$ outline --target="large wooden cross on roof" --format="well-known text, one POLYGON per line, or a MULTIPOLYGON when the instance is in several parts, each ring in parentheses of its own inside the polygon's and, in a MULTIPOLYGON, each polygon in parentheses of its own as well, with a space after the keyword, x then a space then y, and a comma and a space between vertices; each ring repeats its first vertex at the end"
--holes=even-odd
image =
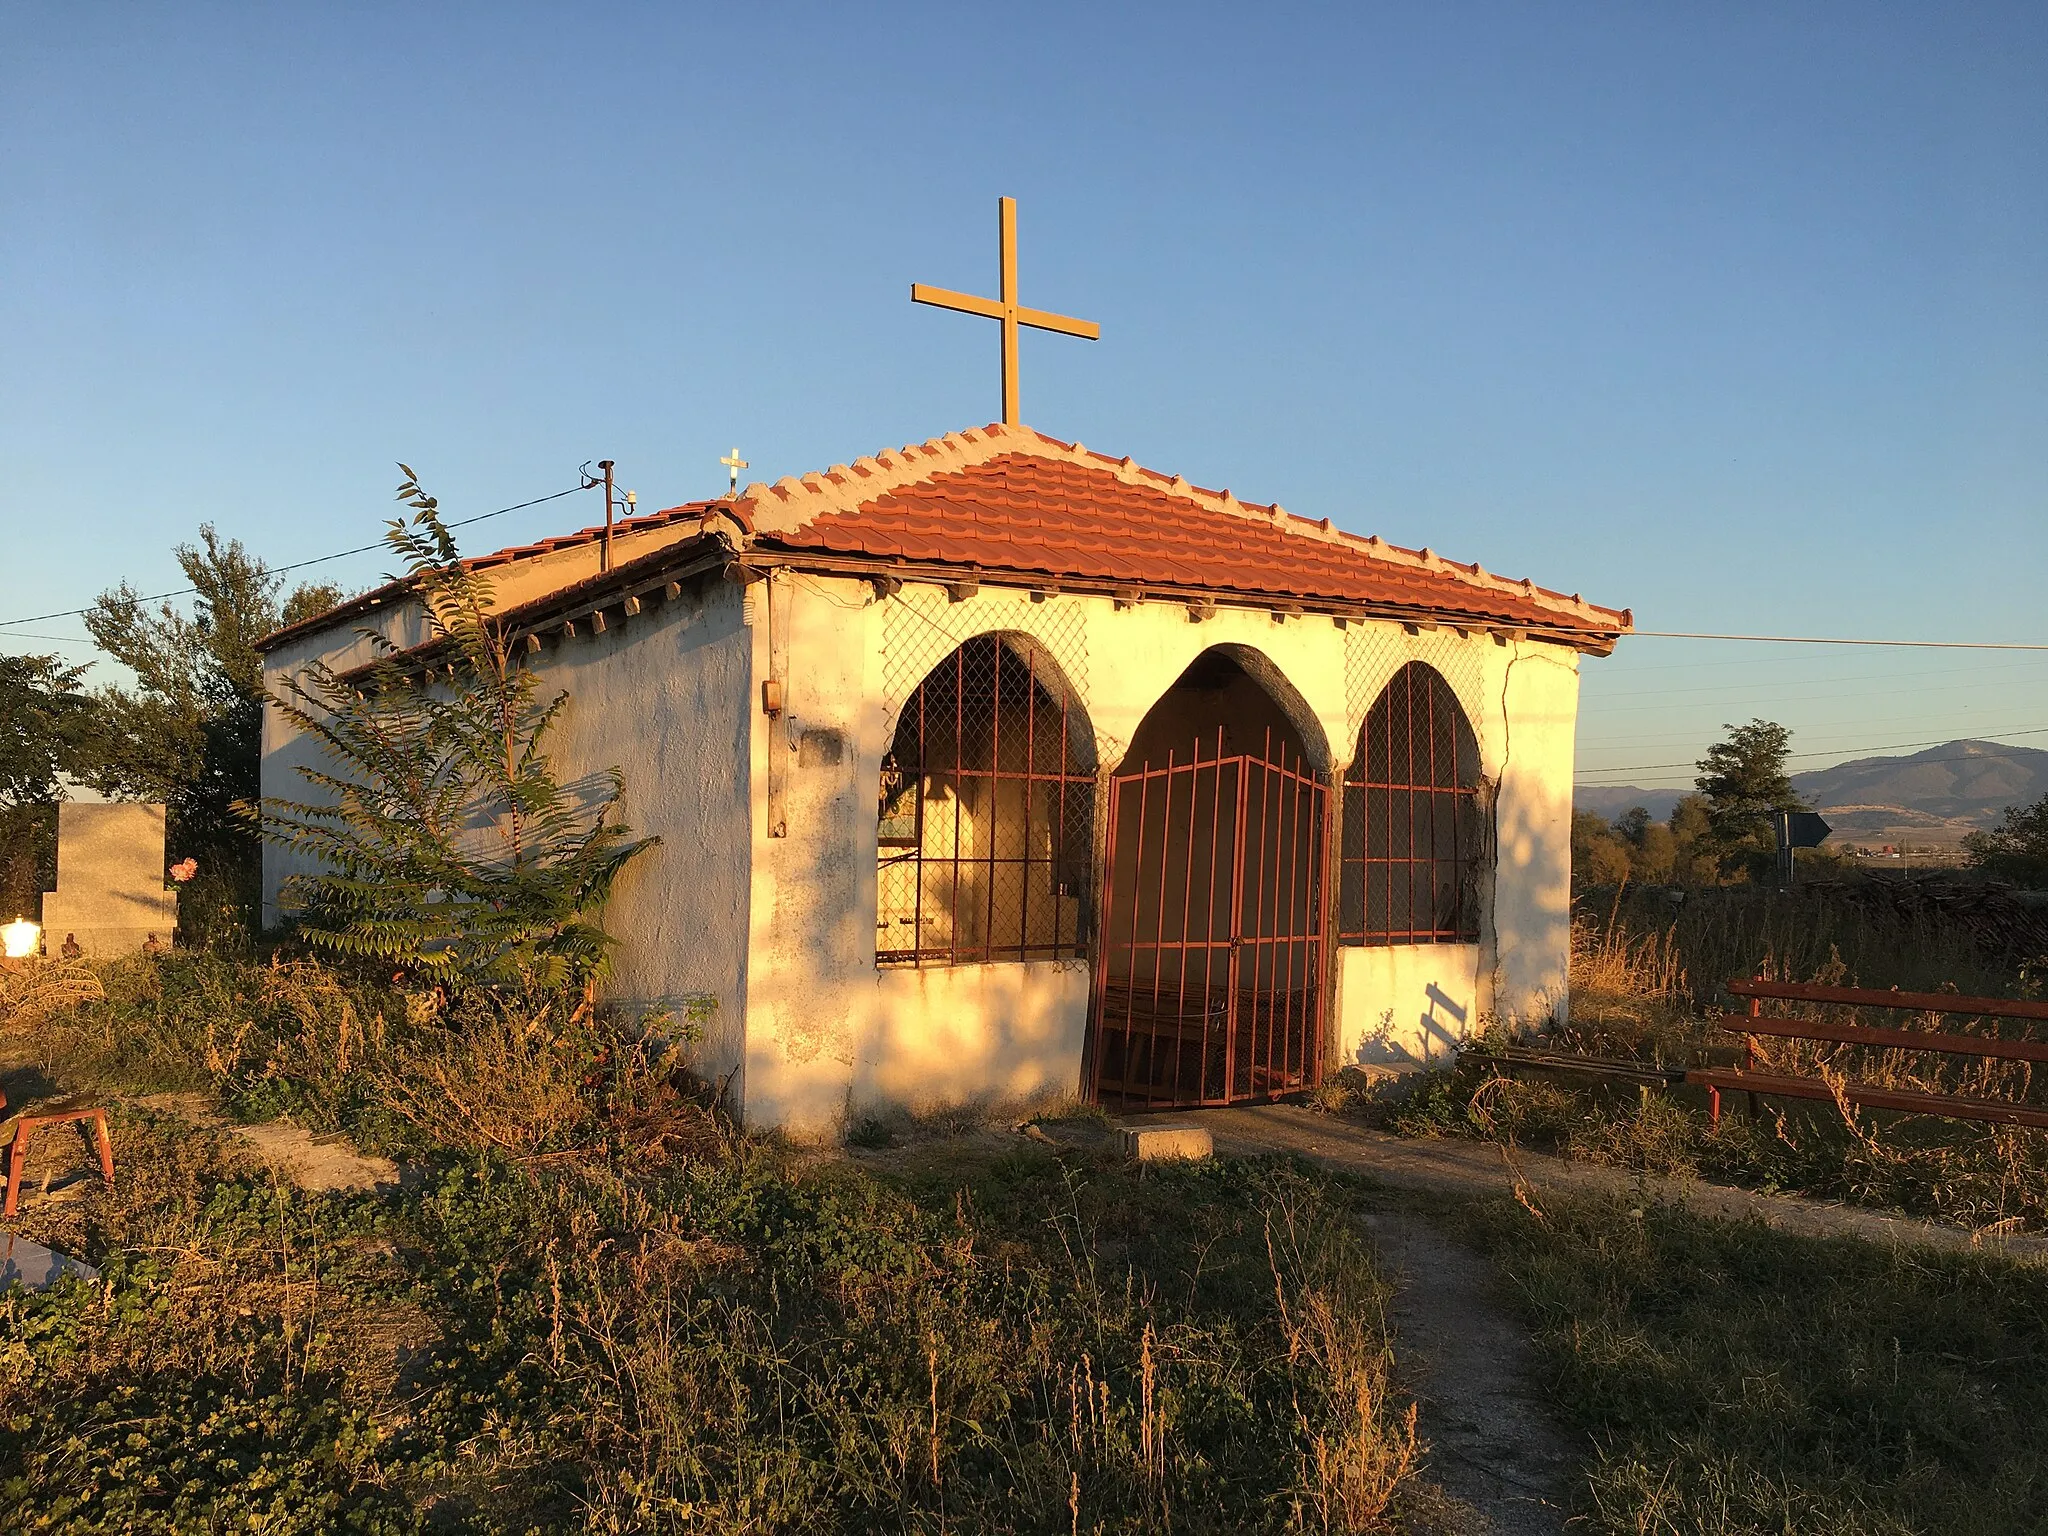
POLYGON ((1001 325, 1002 421, 1008 425, 1020 425, 1018 352, 1020 327, 1027 326, 1095 340, 1100 336, 1099 324, 1022 306, 1017 299, 1016 206, 1013 198, 999 198, 1000 254, 1000 299, 992 300, 914 282, 911 289, 912 301, 999 320, 1001 325))

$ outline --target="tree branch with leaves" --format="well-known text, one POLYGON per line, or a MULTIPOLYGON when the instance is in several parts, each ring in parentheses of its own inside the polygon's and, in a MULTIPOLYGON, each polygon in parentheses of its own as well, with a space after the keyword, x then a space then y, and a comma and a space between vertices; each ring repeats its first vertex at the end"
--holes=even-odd
POLYGON ((1727 737, 1713 745, 1697 764, 1696 787, 1705 799, 1709 835, 1725 874, 1747 871, 1753 878, 1762 878, 1768 871, 1775 846, 1772 817, 1776 811, 1808 809, 1792 786, 1788 771, 1791 735, 1785 726, 1755 718, 1745 725, 1726 725, 1727 737))
POLYGON ((403 464, 398 496, 413 516, 392 522, 387 538, 425 615, 429 638, 408 654, 377 631, 360 631, 374 653, 368 666, 342 674, 317 661, 284 681, 271 703, 320 746, 328 766, 298 768, 316 794, 307 800, 265 799, 261 818, 268 837, 317 861, 318 869, 288 878, 283 899, 308 941, 332 954, 389 964, 452 987, 481 985, 552 989, 586 984, 601 974, 613 943, 597 919, 621 870, 660 839, 634 837, 614 816, 624 785, 616 767, 563 783, 544 749, 569 695, 546 691, 516 655, 507 627, 493 615, 490 586, 465 565, 435 500, 403 464))

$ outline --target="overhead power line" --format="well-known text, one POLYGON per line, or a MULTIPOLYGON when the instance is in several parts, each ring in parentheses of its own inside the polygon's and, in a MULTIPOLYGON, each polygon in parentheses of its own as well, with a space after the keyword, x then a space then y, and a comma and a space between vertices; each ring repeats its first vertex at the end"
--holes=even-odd
MULTIPOLYGON (((590 485, 579 485, 467 518, 447 522, 446 527, 453 528, 464 527, 515 511, 560 499, 594 487, 590 485)), ((384 540, 373 543, 268 569, 271 575, 280 575, 384 548, 384 540)), ((0 630, 12 630, 14 626, 68 617, 82 616, 91 611, 90 606, 1 621, 0 630)), ((138 601, 148 603, 194 593, 195 588, 185 587, 143 597, 138 601)), ((56 639, 61 637, 23 635, 24 638, 56 639)))
MULTIPOLYGON (((1831 686, 1844 683, 1880 681, 1893 685, 1881 692, 1894 693, 1899 684, 1939 678, 1980 677, 1987 673, 2012 671, 2038 667, 2040 663, 2025 660, 2003 663, 1981 663, 1919 671, 1822 677, 1797 676, 1617 691, 1590 690, 1581 707, 1603 705, 1616 699, 1665 698, 1682 694, 1716 693, 1749 697, 1763 690, 1790 687, 1831 686)), ((2004 680, 1993 680, 1984 686, 2008 686, 2004 680)), ((1956 685, 1939 684, 1945 689, 1956 685)))
POLYGON ((1621 638, 1659 638, 1758 643, 1929 649, 2014 651, 2048 651, 2048 643, 1936 641, 1869 638, 1853 638, 1693 632, 1635 631, 1624 632, 1621 638))
MULTIPOLYGON (((1918 747, 1946 745, 1953 737, 1933 740, 1786 754, 1792 759, 1820 757, 1840 758, 1855 752, 1886 752, 1918 747)), ((1700 764, 1696 761, 1642 765, 1629 765, 1593 770, 1598 777, 1605 777, 1616 774, 1697 768, 1700 764)), ((1988 740, 1999 737, 2048 734, 2048 726, 2028 729, 1992 731, 1977 739, 1988 740)), ((1981 754, 1962 754, 1954 757, 1925 759, 1928 763, 1967 760, 1981 754)), ((1587 779, 1576 781, 1585 787, 1631 787, 1617 784, 1605 785, 1587 779)))

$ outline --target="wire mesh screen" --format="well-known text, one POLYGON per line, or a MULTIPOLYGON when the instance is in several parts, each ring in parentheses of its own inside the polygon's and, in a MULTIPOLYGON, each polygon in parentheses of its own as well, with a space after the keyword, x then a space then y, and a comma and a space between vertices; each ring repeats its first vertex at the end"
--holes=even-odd
POLYGON ((1476 943, 1479 926, 1478 882, 1484 855, 1484 826, 1479 797, 1481 770, 1478 743, 1468 717, 1444 676, 1425 663, 1412 661, 1395 674, 1365 717, 1355 758, 1345 776, 1339 916, 1339 941, 1353 944, 1476 943))
POLYGON ((1039 650, 1028 642, 982 634, 959 646, 926 676, 905 702, 881 772, 878 833, 877 959, 880 964, 932 966, 1019 960, 1084 958, 1095 789, 1093 740, 1079 708, 1040 676, 1039 650))
POLYGON ((1325 792, 1303 763, 1269 741, 1262 755, 1223 755, 1220 737, 1164 764, 1112 779, 1104 916, 1100 935, 1093 1046, 1093 1084, 1097 1098, 1137 1106, 1222 1104, 1300 1090, 1319 1076, 1322 1008, 1321 890, 1325 792))
POLYGON ((912 583, 902 589, 882 607, 882 690, 885 710, 896 711, 926 676, 970 635, 1001 632, 1032 637, 1079 697, 1086 698, 1089 688, 1086 599, 1074 596, 1055 596, 1039 602, 1015 592, 988 587, 957 603, 932 587, 912 583))
POLYGON ((1485 658, 1493 643, 1484 636, 1465 636, 1450 628, 1411 632, 1394 622, 1368 621, 1349 625, 1345 638, 1345 673, 1348 732, 1355 743, 1368 713, 1397 673, 1410 662, 1425 662, 1441 674, 1476 727, 1499 702, 1488 696, 1483 679, 1485 658))

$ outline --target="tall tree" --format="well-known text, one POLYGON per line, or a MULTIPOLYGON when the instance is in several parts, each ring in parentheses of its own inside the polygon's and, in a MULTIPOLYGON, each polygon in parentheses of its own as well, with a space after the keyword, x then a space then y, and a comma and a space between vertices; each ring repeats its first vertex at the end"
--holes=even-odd
POLYGON ((287 598, 281 613, 281 624, 289 626, 323 613, 339 604, 345 595, 339 586, 329 583, 301 584, 287 598))
POLYGON ((1676 840, 1669 825, 1652 820, 1646 807, 1636 805, 1614 821, 1615 832, 1628 846, 1631 878, 1642 884, 1654 885, 1667 883, 1674 878, 1677 849, 1676 840))
POLYGON ((1719 861, 1713 852, 1707 801, 1703 795, 1693 793, 1682 796, 1675 805, 1668 821, 1668 827, 1672 840, 1672 881, 1680 885, 1699 886, 1715 884, 1719 876, 1719 861))
POLYGON ((596 918, 621 868, 658 839, 634 839, 612 816, 624 785, 616 768, 563 783, 552 771, 545 741, 568 695, 543 692, 491 611, 490 588, 465 567, 434 500, 402 464, 406 479, 397 492, 415 516, 392 524, 388 538, 425 610, 432 668, 378 638, 376 659, 366 671, 342 675, 317 662, 285 681, 275 704, 324 750, 330 768, 300 768, 314 798, 264 802, 267 834, 317 860, 317 870, 288 879, 284 896, 311 942, 339 955, 370 959, 450 984, 554 988, 582 984, 601 971, 611 943, 596 918))
POLYGON ((2048 885, 2048 796, 2027 806, 2006 806, 1999 825, 1991 830, 1969 833, 1963 840, 1963 850, 1970 867, 2029 886, 2048 885))
POLYGON ((258 640, 284 622, 286 611, 316 611, 340 596, 332 587, 302 588, 280 609, 281 580, 237 540, 222 540, 211 524, 201 526, 198 544, 178 545, 175 556, 194 591, 189 614, 164 601, 151 610, 129 583, 101 595, 84 619, 98 646, 134 674, 133 687, 106 687, 94 693, 95 736, 82 767, 91 787, 116 798, 159 801, 167 805, 171 856, 197 856, 203 878, 186 907, 211 911, 223 905, 251 913, 260 879, 260 838, 239 807, 255 803, 260 793, 260 749, 264 691, 258 640))
POLYGON ((1619 885, 1630 878, 1632 871, 1629 846, 1613 825, 1595 811, 1574 811, 1571 829, 1571 875, 1574 888, 1584 889, 1619 885))
POLYGON ((64 779, 78 769, 81 746, 87 737, 88 705, 78 688, 86 668, 63 666, 54 655, 0 655, 0 901, 9 917, 29 914, 55 877, 56 806, 64 797, 64 779))
POLYGON ((1755 719, 1743 726, 1726 725, 1727 737, 1710 748, 1697 765, 1696 787, 1705 798, 1710 838, 1724 873, 1756 872, 1758 857, 1769 858, 1776 843, 1772 831, 1773 811, 1806 809, 1792 787, 1787 769, 1790 755, 1790 730, 1776 723, 1755 719))

